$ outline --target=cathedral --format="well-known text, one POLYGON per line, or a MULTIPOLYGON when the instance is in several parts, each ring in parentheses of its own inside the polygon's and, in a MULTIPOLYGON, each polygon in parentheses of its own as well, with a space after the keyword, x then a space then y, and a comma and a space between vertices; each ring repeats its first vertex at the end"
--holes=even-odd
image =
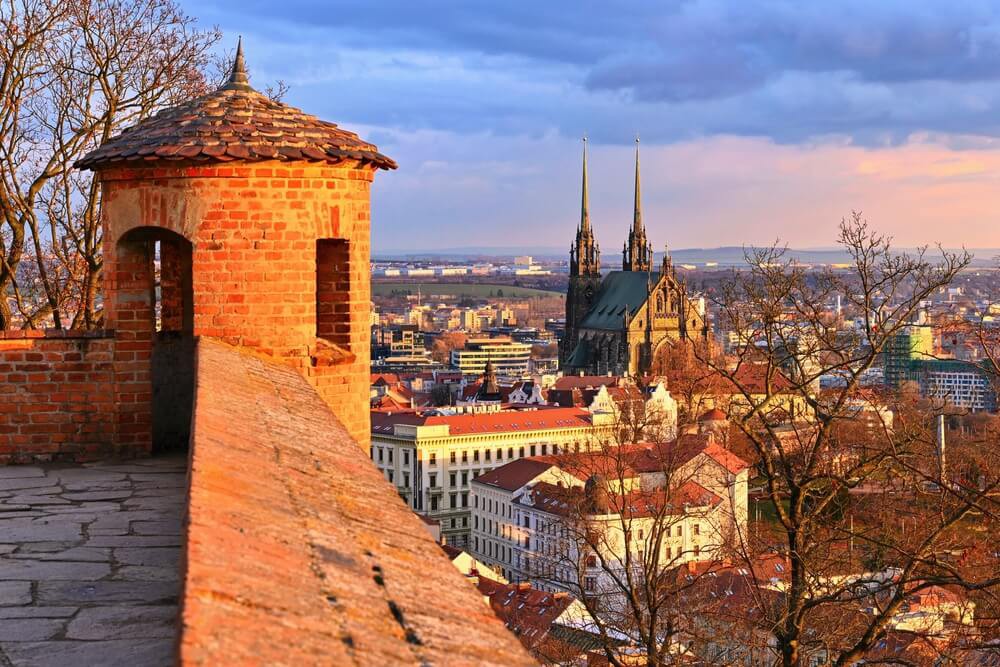
POLYGON ((687 295, 684 282, 676 276, 669 253, 665 252, 659 271, 654 271, 653 247, 648 243, 642 219, 638 138, 636 145, 634 209, 632 226, 623 249, 622 270, 601 273, 600 249, 592 231, 588 209, 587 151, 584 142, 581 218, 570 252, 570 274, 566 305, 565 333, 560 343, 560 366, 565 374, 606 374, 640 376, 654 371, 654 362, 676 342, 707 336, 707 326, 703 317, 687 295))

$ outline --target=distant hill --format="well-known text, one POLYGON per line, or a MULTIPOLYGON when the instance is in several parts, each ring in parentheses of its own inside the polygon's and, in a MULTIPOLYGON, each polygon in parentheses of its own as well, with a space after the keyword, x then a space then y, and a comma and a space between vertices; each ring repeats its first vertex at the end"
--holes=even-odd
MULTIPOLYGON (((566 259, 568 250, 541 246, 482 247, 474 246, 427 251, 397 250, 373 251, 373 259, 439 262, 502 260, 518 255, 530 255, 538 259, 566 259)), ((744 248, 739 246, 726 246, 715 248, 695 248, 671 249, 674 263, 703 265, 707 263, 715 263, 721 266, 738 266, 744 264, 744 248)), ((788 249, 788 256, 799 262, 807 264, 829 264, 846 263, 851 260, 844 251, 838 248, 810 248, 806 249, 788 249)), ((1000 248, 969 249, 974 255, 973 267, 990 267, 998 265, 996 258, 1000 256, 1000 248)), ((604 254, 602 263, 610 266, 620 261, 620 254, 604 254)), ((658 262, 662 254, 657 253, 658 262)), ((902 250, 912 252, 912 248, 902 250)))
POLYGON ((431 250, 387 249, 372 248, 372 256, 376 259, 410 259, 416 261, 434 261, 438 259, 446 261, 453 261, 459 259, 512 257, 522 255, 529 255, 540 258, 559 258, 568 255, 568 248, 545 247, 539 246, 500 246, 496 247, 474 246, 464 247, 446 248, 431 250))

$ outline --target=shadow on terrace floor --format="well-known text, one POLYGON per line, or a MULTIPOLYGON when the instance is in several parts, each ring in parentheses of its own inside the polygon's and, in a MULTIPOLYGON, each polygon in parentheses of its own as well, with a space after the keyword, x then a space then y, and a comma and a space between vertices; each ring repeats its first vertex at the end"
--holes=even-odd
POLYGON ((175 663, 180 546, 187 463, 185 456, 172 456, 118 463, 0 467, 0 667, 51 667, 95 665, 170 665, 175 663))

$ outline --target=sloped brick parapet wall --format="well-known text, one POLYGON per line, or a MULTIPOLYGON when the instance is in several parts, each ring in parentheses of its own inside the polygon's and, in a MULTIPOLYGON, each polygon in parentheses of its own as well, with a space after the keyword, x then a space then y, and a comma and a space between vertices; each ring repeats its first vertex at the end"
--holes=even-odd
POLYGON ((253 664, 324 665, 522 665, 535 664, 443 554, 423 526, 344 429, 310 383, 293 368, 204 337, 197 344, 195 410, 192 436, 190 489, 179 658, 183 665, 253 664))
POLYGON ((130 456, 145 454, 149 450, 121 452, 115 447, 116 415, 114 396, 115 376, 113 370, 115 342, 110 331, 31 331, 0 331, 0 465, 50 461, 88 461, 121 455, 130 456))

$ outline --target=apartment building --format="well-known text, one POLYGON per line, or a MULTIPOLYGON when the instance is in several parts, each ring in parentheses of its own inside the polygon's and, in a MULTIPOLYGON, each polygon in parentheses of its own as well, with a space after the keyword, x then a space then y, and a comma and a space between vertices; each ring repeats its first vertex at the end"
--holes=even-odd
POLYGON ((589 450, 611 439, 615 417, 611 414, 596 414, 578 407, 525 406, 507 410, 496 404, 429 410, 374 410, 371 414, 372 460, 415 511, 439 521, 443 538, 450 545, 467 548, 471 533, 472 483, 479 477, 498 467, 523 458, 589 450))
POLYGON ((472 540, 470 548, 475 557, 513 582, 530 581, 537 588, 597 594, 614 589, 607 577, 616 564, 624 564, 626 549, 643 550, 658 541, 662 550, 659 561, 665 568, 710 557, 746 529, 748 465, 712 439, 711 434, 685 435, 671 442, 658 445, 641 445, 558 457, 538 457, 511 462, 475 479, 472 485, 472 540), (584 534, 601 535, 599 550, 580 554, 584 534))

